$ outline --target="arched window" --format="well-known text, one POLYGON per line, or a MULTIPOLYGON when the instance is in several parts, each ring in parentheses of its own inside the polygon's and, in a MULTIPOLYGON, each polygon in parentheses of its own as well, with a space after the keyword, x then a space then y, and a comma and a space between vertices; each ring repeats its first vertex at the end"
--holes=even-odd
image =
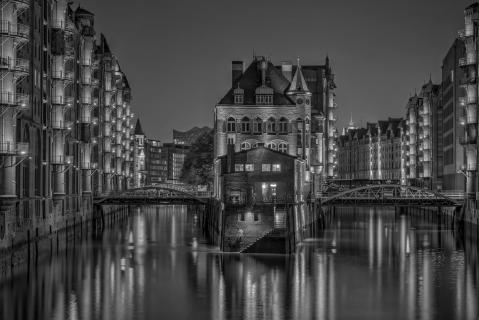
POLYGON ((279 121, 279 133, 282 134, 287 134, 288 132, 288 120, 286 118, 282 117, 279 121))
POLYGON ((303 146, 303 123, 302 119, 298 118, 297 121, 297 146, 298 148, 302 148, 303 146))
POLYGON ((268 119, 267 124, 267 132, 270 133, 276 133, 276 123, 275 119, 271 117, 271 118, 268 119))
POLYGON ((278 146, 278 151, 285 153, 287 153, 288 149, 288 145, 285 143, 280 143, 278 146))
POLYGON ((308 132, 310 131, 310 120, 311 119, 307 118, 305 120, 305 131, 308 132))
POLYGON ((268 145, 267 143, 267 148, 274 150, 277 150, 277 145, 274 143, 269 143, 268 145))
POLYGON ((250 122, 249 118, 245 117, 243 117, 241 121, 241 132, 244 133, 249 133, 250 131, 250 122))
POLYGON ((241 150, 247 150, 251 149, 251 147, 250 143, 246 142, 242 142, 244 143, 241 143, 241 150))
POLYGON ((227 123, 227 132, 235 132, 236 130, 235 131, 235 126, 236 122, 234 118, 228 118, 227 123))
POLYGON ((299 118, 296 120, 297 126, 298 131, 303 131, 303 120, 300 118, 299 118))
POLYGON ((258 117, 254 121, 254 125, 253 129, 255 134, 262 134, 263 130, 263 123, 262 119, 258 117))

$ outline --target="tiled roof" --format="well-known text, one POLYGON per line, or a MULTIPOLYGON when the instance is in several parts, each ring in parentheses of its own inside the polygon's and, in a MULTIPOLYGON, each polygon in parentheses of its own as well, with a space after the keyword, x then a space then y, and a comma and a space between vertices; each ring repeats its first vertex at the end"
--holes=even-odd
POLYGON ((78 15, 86 15, 93 16, 95 15, 91 12, 79 6, 76 10, 75 13, 78 15))
MULTIPOLYGON (((238 88, 238 83, 240 88, 244 90, 244 105, 256 105, 255 90, 262 85, 261 72, 259 65, 259 60, 255 59, 248 67, 243 74, 231 87, 225 96, 220 100, 218 104, 234 104, 234 90, 238 88)), ((286 91, 289 87, 290 83, 283 75, 270 61, 267 62, 266 77, 266 85, 273 89, 273 105, 294 105, 295 103, 286 95, 286 91)))

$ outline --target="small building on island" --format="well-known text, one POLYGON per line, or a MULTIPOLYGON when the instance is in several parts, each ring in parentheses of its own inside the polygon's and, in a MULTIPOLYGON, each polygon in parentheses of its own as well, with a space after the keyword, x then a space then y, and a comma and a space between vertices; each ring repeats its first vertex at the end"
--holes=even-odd
POLYGON ((233 205, 239 205, 247 207, 259 205, 275 203, 279 204, 300 202, 305 200, 304 179, 305 181, 305 161, 297 157, 259 145, 256 148, 235 152, 232 146, 228 149, 227 154, 218 158, 216 164, 216 186, 219 192, 218 196, 226 206, 233 205))

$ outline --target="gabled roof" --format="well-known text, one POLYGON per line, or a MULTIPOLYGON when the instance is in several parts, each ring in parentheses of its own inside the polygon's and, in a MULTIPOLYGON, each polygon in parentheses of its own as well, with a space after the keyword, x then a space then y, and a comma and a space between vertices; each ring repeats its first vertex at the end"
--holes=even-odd
POLYGON ((92 16, 93 18, 94 14, 93 13, 79 6, 75 11, 75 14, 78 15, 83 15, 92 16))
POLYGON ((145 135, 141 126, 140 119, 137 119, 137 121, 135 127, 134 134, 137 135, 145 135))
MULTIPOLYGON (((259 64, 262 60, 255 58, 251 64, 247 68, 239 79, 233 83, 231 87, 224 97, 219 101, 218 105, 227 105, 234 104, 234 90, 238 88, 238 87, 244 90, 244 105, 256 105, 255 92, 256 88, 260 87, 262 84, 261 72, 259 64)), ((288 80, 283 75, 271 62, 267 61, 266 74, 266 85, 273 89, 273 105, 293 105, 295 104, 285 93, 290 84, 288 80)))
POLYGON ((479 3, 477 2, 474 3, 465 8, 465 10, 476 8, 479 6, 479 3))

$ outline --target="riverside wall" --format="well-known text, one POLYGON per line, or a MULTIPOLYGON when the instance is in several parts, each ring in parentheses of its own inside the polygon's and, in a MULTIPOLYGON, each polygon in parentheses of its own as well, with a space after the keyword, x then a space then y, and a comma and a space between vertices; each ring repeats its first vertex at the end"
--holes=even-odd
POLYGON ((5 222, 5 229, 0 244, 0 278, 26 268, 31 261, 40 261, 48 256, 53 252, 63 250, 67 247, 68 243, 94 232, 110 222, 128 216, 128 206, 122 205, 113 205, 97 207, 93 205, 92 196, 87 197, 81 197, 76 201, 72 201, 67 205, 56 206, 52 204, 51 211, 44 210, 35 211, 35 206, 31 207, 32 201, 17 202, 12 206, 3 211, 5 222))

